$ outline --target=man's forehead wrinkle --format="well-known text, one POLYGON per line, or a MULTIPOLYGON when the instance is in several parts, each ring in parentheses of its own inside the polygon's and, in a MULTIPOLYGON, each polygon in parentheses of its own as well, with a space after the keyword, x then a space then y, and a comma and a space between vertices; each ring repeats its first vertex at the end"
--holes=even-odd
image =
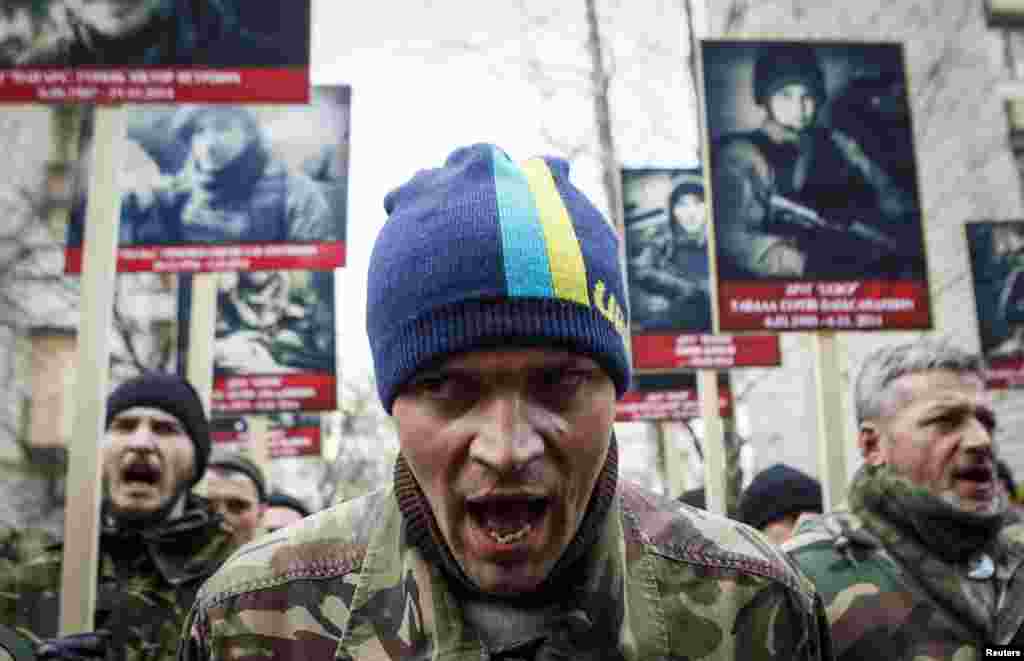
POLYGON ((951 378, 928 383, 923 380, 933 375, 941 375, 946 370, 927 370, 903 374, 889 381, 882 390, 884 403, 883 414, 888 415, 912 404, 924 403, 928 410, 970 406, 991 409, 990 403, 984 396, 983 391, 977 393, 973 386, 981 384, 973 374, 949 372, 951 378))

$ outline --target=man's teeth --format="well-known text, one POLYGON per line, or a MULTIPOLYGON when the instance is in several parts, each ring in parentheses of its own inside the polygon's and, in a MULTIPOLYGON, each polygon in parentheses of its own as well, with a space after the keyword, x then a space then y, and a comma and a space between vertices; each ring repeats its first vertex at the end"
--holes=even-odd
POLYGON ((527 536, 532 530, 532 524, 526 523, 518 530, 507 534, 503 534, 494 529, 487 529, 487 533, 497 542, 503 544, 510 544, 521 540, 527 536))

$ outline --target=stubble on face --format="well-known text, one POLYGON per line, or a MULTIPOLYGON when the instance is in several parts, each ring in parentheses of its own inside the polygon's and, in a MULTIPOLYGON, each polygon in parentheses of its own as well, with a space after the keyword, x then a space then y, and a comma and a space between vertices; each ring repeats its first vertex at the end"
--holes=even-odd
POLYGON ((996 472, 994 443, 995 415, 981 379, 973 374, 963 374, 948 370, 931 370, 904 375, 889 385, 890 396, 881 428, 884 460, 899 473, 960 510, 975 513, 996 513, 1004 506, 996 472))
POLYGON ((194 447, 183 426, 176 417, 160 409, 148 407, 131 407, 114 417, 107 431, 102 448, 103 472, 110 500, 116 510, 131 514, 144 514, 157 511, 177 496, 183 484, 189 480, 194 469, 194 447))
POLYGON ((476 351, 451 358, 437 369, 418 374, 395 401, 394 410, 402 452, 427 499, 447 545, 464 572, 485 592, 512 596, 533 590, 546 578, 578 530, 608 450, 615 397, 614 385, 604 371, 589 359, 553 349, 476 351))

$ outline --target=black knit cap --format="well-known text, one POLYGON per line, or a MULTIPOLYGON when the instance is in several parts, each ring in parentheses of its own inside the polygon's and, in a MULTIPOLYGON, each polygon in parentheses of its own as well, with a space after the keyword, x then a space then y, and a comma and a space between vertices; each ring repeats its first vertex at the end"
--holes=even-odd
POLYGON ((772 466, 758 473, 742 495, 739 507, 739 520, 758 529, 789 514, 808 511, 823 512, 822 493, 820 483, 799 470, 780 463, 772 466))
POLYGON ((813 47, 803 44, 778 42, 764 44, 758 50, 754 68, 754 93, 756 104, 763 106, 767 105, 769 98, 779 89, 788 84, 803 83, 816 98, 819 106, 824 103, 826 96, 825 77, 813 47))
POLYGON ((108 398, 105 428, 109 429, 111 423, 118 414, 133 407, 150 407, 159 409, 173 415, 184 427, 195 448, 194 457, 195 472, 189 488, 197 483, 205 472, 210 452, 211 442, 207 418, 198 394, 190 383, 177 375, 162 373, 147 373, 124 382, 117 387, 108 398))
POLYGON ((233 452, 214 451, 209 460, 209 467, 231 472, 244 474, 253 482, 256 488, 259 502, 264 503, 267 499, 265 478, 263 472, 256 463, 241 453, 233 452))
POLYGON ((268 497, 266 502, 269 507, 283 507, 291 509, 304 517, 309 516, 311 513, 307 507, 298 499, 285 493, 277 492, 272 494, 268 497))

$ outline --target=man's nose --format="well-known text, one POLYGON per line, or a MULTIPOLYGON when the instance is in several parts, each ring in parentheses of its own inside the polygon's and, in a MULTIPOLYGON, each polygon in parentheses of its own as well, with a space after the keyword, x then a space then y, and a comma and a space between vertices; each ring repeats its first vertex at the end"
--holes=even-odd
POLYGON ((992 435, 989 429, 980 421, 973 417, 963 432, 961 443, 962 450, 972 450, 977 451, 990 449, 992 445, 992 435))
POLYGON ((155 436, 150 425, 146 423, 140 423, 128 436, 126 443, 127 447, 138 452, 154 452, 156 447, 155 436))
POLYGON ((543 438, 530 422, 528 414, 528 404, 519 393, 508 393, 493 397, 480 412, 481 418, 480 425, 470 446, 470 457, 498 473, 507 474, 521 470, 544 452, 543 438))

